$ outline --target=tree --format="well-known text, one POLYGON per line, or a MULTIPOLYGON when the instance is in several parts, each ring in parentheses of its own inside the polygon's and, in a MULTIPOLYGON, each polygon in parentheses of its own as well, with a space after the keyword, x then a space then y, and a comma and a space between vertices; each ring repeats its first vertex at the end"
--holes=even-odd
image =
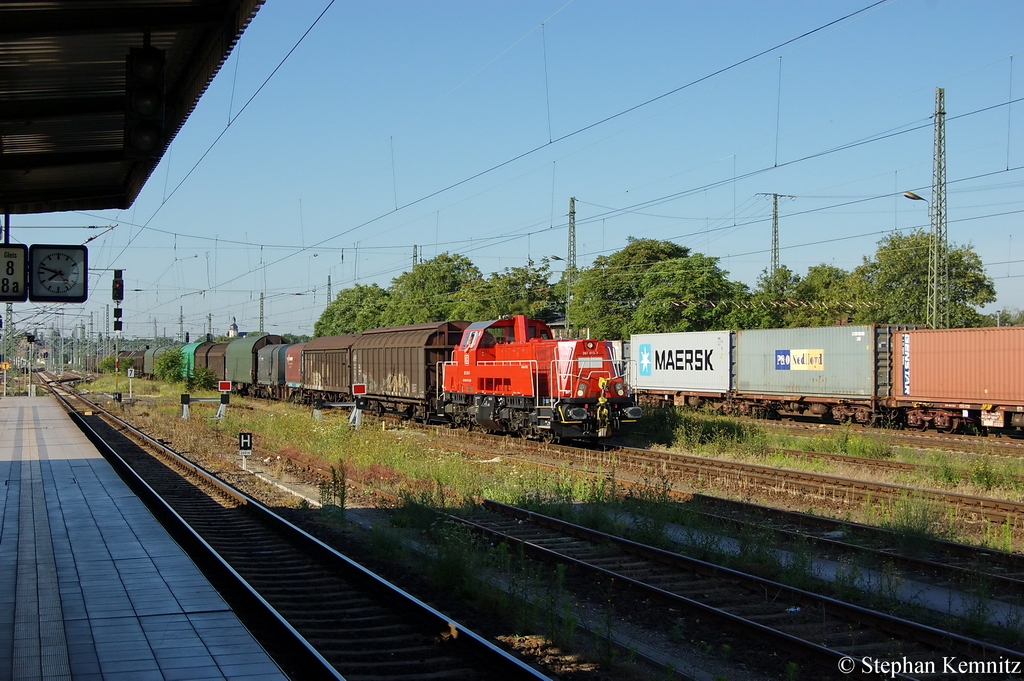
POLYGON ((357 333, 384 325, 382 321, 383 311, 388 303, 389 293, 375 284, 367 285, 358 285, 339 291, 335 298, 327 307, 314 325, 314 337, 357 333))
POLYGON ((980 326, 1024 326, 1024 311, 1014 307, 1007 307, 999 311, 981 316, 980 326))
POLYGON ((794 285, 794 299, 799 304, 788 312, 786 321, 788 327, 806 327, 829 326, 848 320, 856 308, 852 305, 852 298, 849 288, 849 272, 832 265, 820 264, 809 268, 807 274, 794 285))
POLYGON ((763 270, 757 281, 757 287, 744 302, 743 308, 732 315, 738 329, 782 328, 787 326, 787 314, 792 308, 800 278, 784 265, 771 272, 767 269, 763 270))
POLYGON ((414 265, 413 270, 404 273, 392 281, 387 302, 381 314, 381 326, 393 326, 451 320, 458 301, 456 296, 464 285, 481 277, 481 273, 469 259, 461 255, 452 255, 445 252, 428 261, 414 265))
POLYGON ((591 267, 580 271, 573 287, 573 300, 570 320, 575 326, 589 328, 592 337, 616 339, 628 334, 625 330, 632 321, 634 313, 647 294, 642 276, 666 261, 689 256, 689 249, 671 242, 629 237, 627 247, 609 256, 598 256, 591 267))
POLYGON ((533 318, 549 320, 555 316, 552 288, 548 281, 550 267, 545 257, 538 267, 531 258, 525 267, 506 268, 503 273, 494 273, 487 279, 476 279, 463 285, 459 294, 459 299, 452 312, 453 319, 481 320, 495 319, 508 315, 523 314, 533 318))
POLYGON ((631 318, 622 331, 623 335, 669 331, 700 331, 728 328, 734 307, 732 303, 745 294, 745 287, 727 279, 726 274, 718 265, 719 259, 699 253, 668 259, 642 272, 636 279, 646 293, 636 306, 631 318))
MULTIPOLYGON (((927 315, 929 245, 931 241, 931 234, 922 230, 916 230, 908 234, 893 233, 881 240, 874 259, 865 258, 863 264, 855 269, 849 278, 850 289, 859 301, 868 304, 854 313, 854 323, 926 324, 927 315)), ((993 281, 987 277, 981 260, 971 246, 951 246, 947 255, 949 287, 949 325, 954 328, 979 326, 983 316, 974 308, 996 301, 993 281)))

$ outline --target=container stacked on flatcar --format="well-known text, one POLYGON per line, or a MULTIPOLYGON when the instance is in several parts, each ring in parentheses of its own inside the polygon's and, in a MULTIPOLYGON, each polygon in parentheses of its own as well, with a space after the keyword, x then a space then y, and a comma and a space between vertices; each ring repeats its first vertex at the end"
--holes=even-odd
POLYGON ((892 342, 894 332, 908 327, 887 325, 867 325, 786 329, 747 330, 737 332, 735 360, 735 409, 743 414, 766 409, 772 414, 832 417, 836 420, 868 423, 882 414, 882 406, 892 394, 891 376, 893 363, 892 342))
POLYGON ((984 328, 901 331, 895 338, 897 361, 893 368, 893 405, 903 413, 907 427, 924 430, 930 426, 950 433, 968 424, 977 428, 1024 428, 1024 327, 991 327, 984 328))
POLYGON ((652 334, 640 334, 632 336, 629 348, 633 355, 630 363, 630 383, 634 389, 659 401, 668 401, 675 405, 697 407, 707 402, 721 405, 733 388, 733 352, 735 333, 731 331, 707 331, 652 334))
POLYGON ((1024 429, 1024 327, 924 330, 902 324, 826 327, 633 335, 631 339, 631 373, 633 386, 650 401, 695 407, 708 403, 724 412, 769 417, 788 415, 926 429, 931 426, 950 433, 969 425, 977 429, 1024 429))

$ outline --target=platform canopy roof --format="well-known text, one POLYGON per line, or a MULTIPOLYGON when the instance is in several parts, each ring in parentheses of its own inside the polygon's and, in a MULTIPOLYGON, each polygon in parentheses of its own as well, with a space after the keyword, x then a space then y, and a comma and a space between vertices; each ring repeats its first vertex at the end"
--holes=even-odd
POLYGON ((169 142, 184 123, 264 0, 4 0, 0 5, 0 212, 16 214, 71 210, 92 210, 129 207, 158 163, 166 143, 155 158, 127 158, 124 149, 126 62, 130 49, 149 45, 164 51, 166 58, 165 142, 169 142))

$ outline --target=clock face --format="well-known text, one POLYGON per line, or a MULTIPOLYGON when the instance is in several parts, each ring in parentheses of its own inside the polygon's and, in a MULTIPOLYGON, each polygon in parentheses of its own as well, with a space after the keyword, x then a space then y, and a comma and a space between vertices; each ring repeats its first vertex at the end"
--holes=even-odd
POLYGON ((31 279, 30 300, 38 302, 85 302, 87 295, 87 249, 83 246, 63 246, 33 245, 30 250, 30 275, 31 279))

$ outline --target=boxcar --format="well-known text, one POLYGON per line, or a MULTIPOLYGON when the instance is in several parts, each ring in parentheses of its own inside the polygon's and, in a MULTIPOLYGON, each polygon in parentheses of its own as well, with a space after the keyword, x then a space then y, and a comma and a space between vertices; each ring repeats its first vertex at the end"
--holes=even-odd
POLYGON ((285 384, 290 389, 301 389, 302 385, 302 354, 308 343, 297 343, 289 346, 286 353, 285 384))
POLYGON ((270 397, 276 399, 284 399, 286 395, 285 387, 286 351, 293 344, 280 344, 278 345, 267 345, 257 351, 257 385, 255 391, 255 395, 270 397))
POLYGON ((983 428, 1024 428, 1024 327, 988 327, 962 329, 906 330, 897 334, 894 342, 897 359, 893 368, 893 404, 905 411, 906 426, 923 429, 933 424, 937 429, 952 432, 967 424, 983 428))
POLYGON ((194 342, 186 344, 181 347, 181 352, 183 360, 182 365, 182 377, 185 378, 191 377, 194 373, 195 363, 195 354, 197 349, 203 342, 194 342))
POLYGON ((218 380, 225 380, 225 355, 228 343, 212 343, 208 345, 205 343, 196 350, 196 366, 205 366, 210 369, 214 376, 218 380))
MULTIPOLYGON (((351 400, 351 347, 358 334, 318 337, 304 345, 300 357, 300 365, 301 387, 304 398, 338 402, 351 400)), ((292 379, 296 375, 293 368, 292 379)))
POLYGON ((469 322, 439 322, 365 331, 354 340, 351 347, 351 367, 352 383, 366 385, 366 396, 360 401, 374 411, 381 413, 388 411, 418 418, 426 419, 436 405, 440 387, 439 367, 444 362, 451 360, 452 354, 469 322))
POLYGON ((249 386, 258 385, 257 377, 258 351, 268 345, 278 345, 283 344, 283 338, 277 335, 268 334, 260 336, 251 335, 235 340, 228 344, 225 353, 225 367, 224 380, 231 381, 234 389, 238 390, 240 394, 246 394, 249 390, 249 386))

